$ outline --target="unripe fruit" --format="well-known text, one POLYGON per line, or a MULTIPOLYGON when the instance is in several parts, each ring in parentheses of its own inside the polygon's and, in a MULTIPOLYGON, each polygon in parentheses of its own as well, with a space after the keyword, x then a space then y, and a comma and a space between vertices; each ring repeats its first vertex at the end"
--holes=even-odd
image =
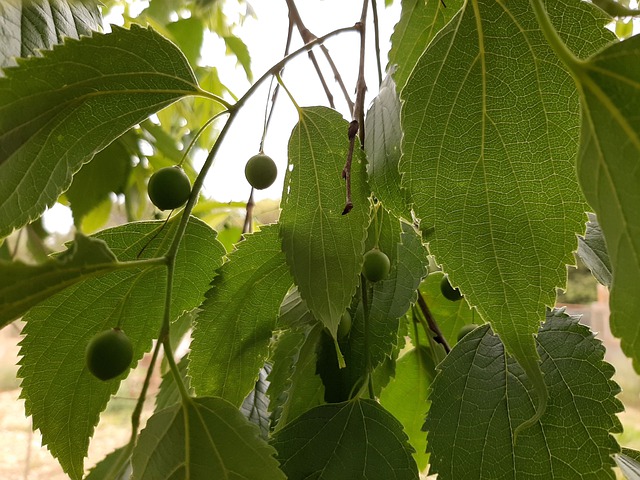
POLYGON ((338 327, 337 334, 338 338, 342 338, 346 337, 349 333, 352 325, 352 320, 351 316, 348 311, 345 311, 342 316, 338 327))
POLYGON ((88 369, 94 376, 101 380, 106 381, 117 377, 126 371, 129 367, 133 358, 133 346, 129 338, 118 328, 104 331, 97 334, 91 339, 87 346, 85 353, 85 358, 88 369))
POLYGON ((440 288, 442 295, 446 298, 451 301, 458 301, 462 299, 462 295, 459 289, 453 288, 449 282, 447 277, 445 276, 442 280, 440 284, 440 288))
POLYGON ((365 253, 362 272, 367 280, 371 282, 377 282, 385 278, 388 274, 390 270, 390 261, 387 255, 383 252, 376 248, 375 248, 365 253))
POLYGON ((261 190, 267 188, 273 184, 277 176, 277 168, 275 162, 268 156, 260 152, 249 159, 245 167, 245 176, 250 185, 256 189, 261 190))
POLYGON ((191 185, 189 179, 186 174, 179 166, 161 168, 151 176, 148 185, 148 195, 154 205, 161 210, 172 210, 185 204, 189 198, 191 191, 191 185))
POLYGON ((467 324, 462 326, 459 331, 457 335, 457 340, 458 342, 466 335, 477 328, 479 326, 476 324, 471 323, 473 324, 467 324))

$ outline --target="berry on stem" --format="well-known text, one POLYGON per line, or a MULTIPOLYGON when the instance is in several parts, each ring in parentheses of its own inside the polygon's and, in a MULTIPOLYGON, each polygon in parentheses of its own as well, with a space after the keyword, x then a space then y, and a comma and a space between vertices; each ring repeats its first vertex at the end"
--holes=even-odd
POLYGON ((133 358, 133 346, 129 338, 118 328, 114 328, 96 334, 89 342, 85 351, 85 361, 90 372, 99 379, 105 381, 110 380, 124 373, 129 367, 133 358))
POLYGON ((350 313, 347 311, 345 311, 342 316, 340 322, 338 326, 337 334, 338 338, 342 338, 346 337, 349 333, 351 329, 352 323, 352 319, 350 313))
POLYGON ((449 300, 454 302, 462 299, 462 294, 458 288, 453 288, 450 283, 446 275, 442 280, 440 284, 440 289, 443 296, 449 300))
POLYGON ((374 248, 365 253, 362 272, 366 279, 370 282, 377 282, 385 278, 388 274, 390 270, 390 261, 387 255, 377 248, 374 248))
POLYGON ((473 324, 466 324, 461 327, 457 335, 457 340, 458 342, 465 336, 476 328, 479 327, 477 326, 479 325, 471 323, 473 324))
POLYGON ((273 184, 277 176, 277 168, 275 162, 268 156, 263 153, 259 153, 249 159, 245 167, 245 176, 250 185, 254 188, 258 190, 266 189, 273 184))
POLYGON ((172 210, 185 204, 189 198, 191 191, 191 185, 189 179, 184 171, 180 167, 174 166, 160 169, 151 176, 148 185, 148 195, 154 205, 161 210, 172 210))

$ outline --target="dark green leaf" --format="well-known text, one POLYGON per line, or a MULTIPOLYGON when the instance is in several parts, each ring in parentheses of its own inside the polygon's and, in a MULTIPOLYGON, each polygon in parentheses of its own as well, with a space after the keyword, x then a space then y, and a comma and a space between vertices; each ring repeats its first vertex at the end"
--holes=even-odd
POLYGON ((636 167, 640 159, 640 118, 636 117, 640 105, 640 71, 636 68, 640 57, 640 37, 636 36, 607 48, 591 58, 588 62, 572 65, 583 97, 583 119, 581 147, 578 163, 578 173, 583 191, 596 214, 604 235, 613 273, 610 298, 610 323, 613 334, 621 339, 622 350, 633 360, 634 368, 640 373, 640 295, 636 294, 640 281, 640 217, 639 200, 640 170, 636 167))
POLYGON ((289 145, 289 167, 286 174, 281 206, 280 227, 283 249, 300 294, 315 317, 325 325, 335 337, 341 315, 349 304, 358 284, 370 207, 365 176, 365 165, 359 147, 355 147, 351 176, 353 201, 354 207, 350 213, 342 215, 345 204, 345 184, 341 174, 347 157, 348 143, 347 133, 348 124, 336 111, 323 107, 313 107, 301 109, 299 122, 292 133, 289 145))
POLYGON ((274 450, 260 438, 258 428, 246 420, 235 406, 220 398, 203 397, 191 399, 185 403, 154 413, 141 433, 132 457, 133 477, 137 480, 227 479, 276 480, 286 479, 273 457, 274 450))
POLYGON ((269 344, 282 300, 293 282, 280 247, 277 224, 261 228, 260 232, 247 236, 229 256, 230 261, 223 266, 209 291, 196 320, 192 336, 189 371, 195 391, 200 395, 219 395, 239 407, 254 386, 259 371, 267 357, 269 344))
POLYGON ((96 466, 91 469, 89 473, 83 480, 128 480, 131 476, 131 467, 130 462, 127 462, 126 466, 123 470, 122 473, 114 478, 114 475, 112 469, 118 462, 122 453, 127 447, 120 447, 109 454, 99 462, 96 466))
POLYGON ((621 390, 611 378, 615 369, 604 361, 604 348, 588 329, 559 310, 549 314, 537 337, 537 347, 542 361, 541 366, 549 392, 549 402, 544 414, 536 424, 520 432, 515 442, 514 428, 533 415, 536 399, 531 383, 517 363, 505 354, 505 349, 497 336, 492 334, 488 325, 481 326, 465 336, 439 366, 439 372, 432 386, 431 405, 426 422, 431 469, 441 480, 498 478, 505 479, 539 478, 578 479, 614 479, 612 455, 620 450, 611 433, 621 432, 621 426, 615 414, 622 410, 622 404, 614 397, 621 390))
MULTIPOLYGON (((157 266, 143 270, 120 270, 70 286, 31 309, 25 316, 24 338, 21 343, 19 376, 22 380, 22 396, 27 414, 33 417, 33 426, 42 432, 43 441, 72 479, 82 478, 83 460, 100 413, 128 371, 113 381, 101 382, 91 375, 85 365, 84 352, 89 341, 96 333, 119 325, 135 346, 133 366, 151 346, 151 341, 158 333, 163 315, 167 268, 157 266)), ((176 319, 183 311, 192 309, 201 302, 210 281, 221 262, 223 248, 215 239, 215 232, 199 220, 191 219, 177 255, 171 316, 176 319)), ((120 261, 134 260, 146 244, 142 259, 164 254, 173 238, 179 217, 175 218, 155 237, 164 222, 132 223, 101 232, 98 238, 103 239, 120 261)))
MULTIPOLYGON (((3 327, 13 320, 21 316, 38 303, 74 284, 125 267, 125 264, 119 263, 104 241, 98 239, 77 235, 74 242, 69 249, 57 258, 40 265, 28 265, 21 262, 8 262, 0 259, 0 327, 3 327)), ((138 266, 135 270, 139 273, 145 269, 138 266)))
POLYGON ((612 280, 612 269, 603 233, 595 214, 589 214, 589 220, 587 223, 587 229, 584 237, 578 236, 578 248, 577 253, 598 281, 603 285, 610 288, 612 280))
POLYGON ((406 199, 406 193, 400 187, 400 174, 398 168, 402 134, 400 123, 400 103, 394 82, 391 76, 387 76, 381 85, 379 93, 374 99, 365 119, 365 149, 367 153, 367 170, 370 185, 376 198, 382 202, 384 207, 392 211, 395 215, 411 220, 411 216, 406 199))
POLYGON ((282 469, 291 479, 348 480, 364 478, 368 480, 419 479, 417 467, 411 454, 413 450, 407 442, 407 437, 402 429, 402 425, 388 412, 377 403, 371 400, 357 399, 343 403, 318 406, 305 413, 276 433, 272 444, 277 450, 282 469))
POLYGON ((41 54, 40 50, 50 49, 55 45, 61 43, 65 37, 78 39, 81 35, 89 35, 100 28, 103 23, 97 1, 89 0, 81 1, 53 0, 12 0, 0 2, 0 68, 15 65, 14 57, 24 57, 41 54))
POLYGON ((97 34, 77 40, 67 39, 64 44, 44 53, 42 58, 35 57, 20 61, 20 66, 6 69, 7 78, 0 78, 0 176, 3 180, 0 184, 0 238, 40 215, 71 184, 72 174, 124 132, 150 115, 185 96, 198 94, 200 90, 188 63, 176 46, 153 31, 133 25, 131 31, 114 26, 112 34, 97 34))

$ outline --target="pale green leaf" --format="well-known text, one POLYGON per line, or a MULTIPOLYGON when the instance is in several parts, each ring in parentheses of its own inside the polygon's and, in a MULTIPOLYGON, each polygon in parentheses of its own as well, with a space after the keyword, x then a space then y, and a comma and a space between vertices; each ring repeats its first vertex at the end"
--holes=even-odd
POLYGON ((612 435, 621 431, 621 425, 615 414, 622 410, 622 405, 615 397, 621 390, 612 379, 614 368, 603 361, 605 349, 586 326, 579 324, 577 318, 568 316, 559 310, 549 314, 537 337, 537 346, 545 381, 549 390, 549 402, 544 414, 537 423, 514 438, 515 427, 534 414, 536 396, 530 383, 521 367, 508 355, 498 337, 492 334, 488 325, 481 326, 465 336, 439 366, 439 372, 432 385, 431 404, 425 425, 428 431, 428 448, 430 453, 431 473, 438 473, 439 480, 508 479, 541 478, 571 480, 614 479, 612 455, 620 451, 612 435))
POLYGON ((612 269, 603 232, 595 215, 590 213, 585 236, 578 236, 578 246, 577 253, 594 276, 601 284, 610 288, 612 280, 612 269))
MULTIPOLYGON (((577 92, 569 75, 544 38, 528 2, 497 2, 493 0, 467 1, 461 11, 436 35, 412 72, 402 93, 403 155, 399 166, 421 224, 434 228, 429 247, 453 283, 501 337, 508 351, 519 361, 538 390, 539 414, 543 411, 546 394, 533 337, 544 318, 545 307, 555 303, 556 289, 566 284, 566 264, 573 263, 572 253, 577 247, 576 233, 583 231, 585 206, 574 171, 580 118, 577 92)), ((584 57, 606 44, 613 35, 605 32, 602 12, 583 2, 548 1, 548 9, 572 49, 584 57)))
POLYGON ((172 36, 172 38, 180 48, 187 58, 192 66, 196 66, 199 59, 204 36, 205 25, 203 23, 202 19, 195 17, 182 18, 174 22, 169 23, 165 26, 172 36))
POLYGON ((347 156, 349 142, 347 137, 348 123, 338 112, 324 107, 311 107, 300 110, 300 121, 293 130, 289 144, 289 168, 286 173, 281 205, 280 232, 284 252, 300 294, 315 317, 325 325, 335 337, 341 315, 349 304, 358 284, 370 207, 364 160, 357 145, 354 152, 351 177, 353 209, 347 215, 342 215, 345 204, 345 183, 341 175, 347 156))
MULTIPOLYGON (((120 270, 70 286, 31 309, 25 316, 24 338, 21 343, 19 376, 22 380, 22 396, 25 400, 26 413, 32 416, 34 428, 41 430, 43 441, 71 479, 82 478, 83 460, 100 413, 128 371, 112 381, 102 382, 91 375, 85 365, 85 346, 96 333, 119 325, 134 344, 134 365, 151 346, 151 340, 158 334, 163 316, 167 269, 161 265, 153 268, 120 270)), ((177 255, 171 317, 176 318, 182 311, 192 309, 201 302, 210 281, 221 262, 223 248, 215 239, 215 232, 199 220, 191 219, 177 255)), ((101 232, 97 237, 104 241, 120 261, 134 260, 145 245, 141 258, 149 258, 166 253, 178 222, 173 220, 158 233, 164 222, 132 223, 101 232)))
POLYGON ((49 49, 62 42, 65 37, 78 39, 81 35, 90 35, 92 31, 98 30, 102 24, 102 19, 97 1, 55 0, 9 0, 0 2, 0 68, 15 65, 14 57, 25 57, 40 54, 39 50, 49 49))
POLYGON ((385 208, 392 211, 395 215, 411 220, 410 210, 407 205, 405 192, 400 187, 400 174, 398 168, 402 134, 400 123, 400 103, 393 79, 388 75, 381 84, 379 93, 372 102, 365 119, 365 150, 367 154, 367 169, 370 186, 377 199, 382 202, 385 208))
MULTIPOLYGON (((21 262, 11 262, 0 260, 0 328, 4 326, 25 313, 32 307, 49 297, 74 284, 114 270, 123 268, 124 264, 119 263, 104 241, 98 239, 77 235, 74 242, 69 249, 57 258, 40 265, 28 265, 21 262)), ((140 273, 141 268, 135 269, 140 273)))
POLYGON ((380 402, 385 409, 401 422, 415 451, 413 455, 420 471, 426 468, 429 456, 426 451, 427 444, 426 435, 422 428, 426 414, 429 408, 428 397, 432 380, 431 373, 435 367, 424 347, 419 347, 406 352, 396 363, 395 376, 381 393, 380 402))
POLYGON ((640 37, 636 36, 607 48, 593 57, 587 62, 576 66, 576 78, 583 96, 583 124, 580 153, 578 163, 578 173, 583 191, 596 214, 604 235, 613 273, 610 298, 610 323, 613 334, 621 339, 622 350, 633 360, 634 368, 640 373, 640 296, 637 291, 640 280, 640 170, 640 119, 637 115, 640 104, 640 37))
POLYGON ((345 403, 318 406, 302 415, 275 434, 272 444, 278 452, 277 457, 281 464, 281 469, 292 479, 343 480, 363 479, 372 480, 390 480, 419 479, 416 464, 411 454, 413 450, 407 442, 407 437, 397 419, 377 403, 371 400, 356 399, 345 403))
MULTIPOLYGON (((158 392, 155 399, 155 403, 154 412, 158 412, 181 402, 180 391, 175 381, 175 378, 171 370, 167 370, 162 376, 162 380, 160 384, 158 392)), ((189 360, 188 356, 184 356, 177 364, 179 374, 186 389, 189 394, 194 394, 190 384, 190 379, 187 373, 189 360)))
POLYGON ((3 180, 0 184, 0 238, 38 216, 71 184, 72 174, 124 132, 150 115, 185 96, 199 94, 199 89, 188 63, 176 46, 150 29, 134 26, 129 30, 113 26, 113 32, 107 35, 97 34, 77 40, 67 39, 64 44, 44 53, 42 58, 34 57, 19 62, 21 66, 5 69, 6 77, 0 79, 0 176, 3 180))
POLYGON ((227 47, 227 52, 236 56, 238 62, 244 70, 247 78, 251 83, 253 79, 251 68, 251 57, 247 46, 240 38, 234 35, 227 35, 222 37, 227 47))
POLYGON ((321 340, 322 326, 318 324, 314 326, 303 326, 297 329, 283 332, 278 339, 271 357, 273 368, 268 378, 269 386, 267 393, 271 399, 269 409, 272 413, 272 418, 277 430, 281 429, 286 424, 308 410, 324 403, 324 388, 321 378, 316 374, 317 352, 321 340))
POLYGON ((615 455, 615 461, 627 480, 640 480, 640 452, 633 451, 629 451, 629 449, 623 449, 623 453, 615 455), (633 452, 633 456, 629 454, 633 452))
POLYGON ((213 395, 222 397, 239 407, 253 387, 268 354, 268 347, 278 316, 280 305, 293 281, 281 250, 277 225, 262 227, 260 232, 249 235, 238 245, 238 249, 229 255, 229 262, 224 265, 212 285, 197 317, 192 335, 189 371, 195 391, 200 395, 213 395))
POLYGON ((260 438, 258 428, 247 421, 233 404, 219 398, 206 397, 192 399, 156 413, 150 418, 140 435, 132 457, 133 474, 132 479, 139 480, 227 479, 276 480, 286 479, 273 457, 274 450, 260 438))
POLYGON ((434 37, 457 12, 463 4, 463 0, 448 0, 444 2, 440 0, 403 0, 400 20, 396 25, 391 38, 391 49, 389 53, 389 66, 397 65, 397 69, 393 75, 399 91, 403 88, 412 70, 428 44, 434 37))
POLYGON ((268 410, 270 402, 267 392, 269 385, 267 378, 273 368, 267 362, 264 367, 260 369, 254 388, 249 393, 240 407, 240 410, 247 420, 259 427, 262 439, 268 440, 271 426, 271 417, 268 410))

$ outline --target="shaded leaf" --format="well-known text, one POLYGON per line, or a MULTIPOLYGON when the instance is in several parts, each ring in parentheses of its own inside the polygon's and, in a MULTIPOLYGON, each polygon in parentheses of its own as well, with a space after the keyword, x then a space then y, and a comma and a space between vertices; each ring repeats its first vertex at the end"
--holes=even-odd
POLYGON ((601 284, 610 288, 612 280, 612 269, 603 233, 595 214, 589 214, 589 218, 585 235, 578 237, 578 248, 577 253, 594 276, 601 284))
POLYGON ((246 420, 235 406, 220 398, 202 397, 191 399, 185 403, 171 407, 156 413, 149 419, 139 438, 132 457, 133 478, 137 480, 192 479, 220 478, 262 480, 276 480, 286 478, 273 458, 274 449, 260 439, 258 428, 246 420))
POLYGON ((212 285, 197 317, 192 335, 189 371, 195 391, 200 395, 219 395, 239 407, 253 387, 268 354, 268 347, 276 322, 282 300, 293 282, 281 250, 277 225, 262 227, 260 232, 249 235, 238 245, 238 249, 229 255, 229 262, 224 265, 212 285))
POLYGON ((400 103, 393 79, 388 75, 381 84, 379 93, 372 102, 365 119, 365 149, 367 153, 367 170, 370 185, 374 194, 378 200, 382 201, 384 207, 392 211, 397 216, 401 216, 409 220, 412 219, 406 200, 406 196, 400 185, 400 175, 398 167, 402 134, 400 123, 400 103))
MULTIPOLYGON (((24 338, 21 342, 19 376, 22 380, 22 395, 27 415, 32 415, 34 428, 42 432, 43 443, 59 461, 66 473, 73 479, 82 478, 83 460, 100 413, 128 371, 111 381, 101 382, 91 375, 85 365, 84 352, 89 341, 96 333, 119 325, 133 343, 134 351, 133 367, 151 345, 151 341, 158 333, 163 315, 167 268, 157 266, 153 268, 120 270, 72 285, 34 307, 25 316, 24 338)), ((172 319, 199 304, 221 261, 223 248, 215 239, 215 232, 200 221, 191 218, 177 254, 171 315, 172 319)), ((134 260, 143 246, 147 246, 140 258, 151 258, 165 253, 173 238, 179 217, 175 219, 153 238, 164 222, 133 223, 103 231, 97 237, 104 240, 120 261, 134 260)))
POLYGON ((341 177, 348 150, 347 123, 338 112, 324 107, 311 107, 300 110, 300 120, 292 132, 289 144, 289 168, 286 173, 281 205, 280 228, 283 250, 301 296, 314 316, 326 326, 335 337, 341 315, 349 304, 358 284, 370 207, 365 176, 365 166, 359 147, 355 148, 351 177, 354 209, 346 215, 341 215, 345 205, 345 184, 341 177))
POLYGON ((410 479, 419 479, 415 462, 411 455, 413 449, 407 442, 407 436, 402 430, 402 425, 388 412, 377 403, 371 400, 356 399, 345 403, 318 406, 305 413, 275 434, 272 444, 277 449, 277 457, 281 464, 281 468, 289 478, 298 479, 307 478, 333 480, 351 480, 357 478, 365 478, 369 480, 410 479))
POLYGON ((415 450, 413 454, 420 472, 426 468, 429 457, 426 451, 427 442, 425 433, 422 428, 425 416, 429 408, 428 396, 433 378, 431 373, 435 367, 424 347, 419 347, 406 352, 396 363, 395 376, 383 390, 380 396, 380 403, 385 409, 401 422, 409 438, 409 442, 415 450))
POLYGON ((412 70, 425 49, 433 38, 458 11, 463 4, 462 0, 447 0, 445 6, 441 0, 403 0, 400 20, 395 27, 391 39, 391 49, 389 53, 389 66, 397 65, 397 69, 393 75, 399 91, 403 88, 412 70))
POLYGON ((612 455, 620 450, 611 433, 621 432, 621 426, 615 414, 622 410, 622 405, 615 397, 621 390, 612 379, 614 368, 603 361, 605 349, 588 329, 561 311, 555 311, 549 314, 537 337, 537 347, 542 360, 541 365, 550 395, 546 412, 535 425, 519 433, 516 443, 514 439, 514 428, 532 415, 535 407, 535 396, 530 382, 519 365, 505 354, 505 349, 497 336, 492 334, 488 325, 481 326, 465 336, 439 366, 439 372, 432 385, 431 405, 426 422, 431 468, 429 473, 437 473, 440 480, 493 478, 518 479, 531 477, 573 479, 614 479, 612 455))
MULTIPOLYGON (((39 265, 30 265, 19 262, 8 262, 0 259, 0 328, 24 314, 32 307, 51 296, 76 283, 119 269, 126 268, 126 264, 119 263, 104 241, 78 234, 68 250, 55 259, 39 265)), ((136 267, 138 273, 145 268, 136 267)))
MULTIPOLYGON (((156 413, 169 407, 179 404, 181 401, 180 392, 171 371, 167 370, 162 376, 162 380, 159 387, 157 396, 156 394, 154 412, 156 413)), ((189 360, 188 356, 184 356, 178 363, 177 366, 183 383, 188 393, 193 395, 193 390, 190 384, 190 378, 187 374, 189 360)))
POLYGON ((6 77, 0 79, 0 178, 0 236, 4 236, 38 216, 71 184, 72 174, 124 132, 150 115, 185 96, 199 94, 199 88, 187 61, 176 46, 153 31, 134 25, 129 31, 113 25, 113 32, 107 35, 97 34, 77 40, 67 39, 64 44, 44 53, 42 58, 34 57, 21 61, 19 67, 6 69, 6 77))
POLYGON ((604 235, 613 273, 610 297, 610 324, 612 333, 621 340, 621 346, 624 353, 632 359, 635 370, 640 372, 640 297, 637 293, 637 287, 640 283, 640 200, 640 169, 636 168, 640 160, 640 119, 636 116, 640 105, 640 71, 636 68, 640 57, 640 37, 633 37, 625 41, 610 46, 584 63, 572 65, 583 99, 583 120, 580 155, 578 161, 578 173, 583 191, 596 214, 604 235))
MULTIPOLYGON (((577 247, 576 233, 583 231, 584 205, 575 174, 576 134, 580 120, 578 97, 569 75, 546 41, 528 2, 498 2, 491 0, 468 1, 456 16, 437 34, 412 71, 401 95, 403 105, 401 116, 404 132, 400 170, 422 225, 435 227, 429 248, 450 278, 501 338, 508 351, 519 361, 538 390, 538 414, 543 413, 546 394, 533 335, 544 318, 545 307, 555 303, 556 287, 566 284, 566 264, 573 263, 572 253, 577 247)), ((608 43, 613 37, 603 29, 605 16, 590 4, 557 0, 547 2, 550 15, 559 25, 562 36, 580 56, 587 56, 608 43)))
POLYGON ((12 0, 0 2, 0 36, 2 40, 0 44, 0 67, 15 65, 14 57, 24 57, 41 54, 40 50, 50 49, 55 45, 61 43, 65 37, 77 39, 82 35, 89 35, 100 28, 102 24, 102 18, 96 1, 39 0, 12 0))
POLYGON ((268 376, 271 372, 272 368, 270 364, 266 363, 264 367, 260 369, 257 380, 255 384, 254 389, 250 391, 240 407, 241 412, 245 418, 259 427, 262 439, 268 440, 271 424, 271 417, 268 410, 269 408, 270 400, 266 393, 269 386, 268 376))
POLYGON ((111 452, 92 468, 89 473, 83 480, 129 480, 132 472, 130 462, 127 462, 126 466, 123 470, 122 473, 114 478, 112 470, 118 462, 120 456, 127 447, 121 447, 111 452))

